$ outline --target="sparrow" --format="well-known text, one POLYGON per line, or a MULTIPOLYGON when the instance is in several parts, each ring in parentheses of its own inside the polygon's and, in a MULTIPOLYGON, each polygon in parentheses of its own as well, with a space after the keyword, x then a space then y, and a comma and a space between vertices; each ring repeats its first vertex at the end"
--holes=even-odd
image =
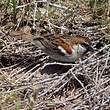
POLYGON ((33 39, 33 41, 35 44, 36 45, 45 53, 51 57, 52 59, 62 62, 71 62, 71 63, 76 61, 78 59, 82 57, 89 51, 94 51, 94 49, 91 45, 91 43, 89 39, 90 38, 84 37, 78 37, 66 35, 58 34, 60 35, 51 34, 49 35, 47 35, 39 37, 33 39))

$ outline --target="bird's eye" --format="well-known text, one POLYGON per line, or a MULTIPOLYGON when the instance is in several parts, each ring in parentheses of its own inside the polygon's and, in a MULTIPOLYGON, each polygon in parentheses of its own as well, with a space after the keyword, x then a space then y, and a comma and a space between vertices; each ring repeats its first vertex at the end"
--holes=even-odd
POLYGON ((89 46, 89 45, 85 43, 81 43, 81 46, 85 48, 88 48, 89 46))
POLYGON ((94 48, 91 46, 85 43, 80 44, 83 45, 81 46, 87 49, 87 51, 94 51, 94 48))

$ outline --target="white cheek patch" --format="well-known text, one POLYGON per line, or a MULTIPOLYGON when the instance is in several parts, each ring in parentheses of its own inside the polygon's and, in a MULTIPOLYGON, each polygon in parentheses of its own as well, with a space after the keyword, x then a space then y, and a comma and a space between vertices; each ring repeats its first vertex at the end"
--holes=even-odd
POLYGON ((79 44, 80 45, 76 44, 78 45, 74 45, 74 48, 76 52, 81 53, 83 53, 87 50, 79 44))
POLYGON ((83 53, 86 51, 86 48, 82 47, 83 46, 79 45, 79 50, 82 54, 83 53))
POLYGON ((66 54, 67 56, 67 53, 65 49, 64 49, 60 46, 58 46, 58 49, 60 49, 62 53, 66 54))
POLYGON ((75 51, 77 51, 79 47, 77 46, 79 45, 74 45, 74 47, 73 47, 75 51))

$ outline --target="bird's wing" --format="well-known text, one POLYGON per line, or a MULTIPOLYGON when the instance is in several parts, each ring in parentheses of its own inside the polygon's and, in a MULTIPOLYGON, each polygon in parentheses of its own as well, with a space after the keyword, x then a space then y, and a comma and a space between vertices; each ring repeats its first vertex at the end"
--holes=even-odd
POLYGON ((62 48, 69 54, 73 53, 72 52, 69 46, 69 42, 67 41, 70 39, 63 35, 56 35, 50 34, 52 35, 43 36, 45 37, 39 37, 35 39, 38 40, 39 40, 44 47, 50 49, 50 50, 60 54, 62 55, 66 55, 65 54, 62 49, 61 51, 61 47, 62 48))

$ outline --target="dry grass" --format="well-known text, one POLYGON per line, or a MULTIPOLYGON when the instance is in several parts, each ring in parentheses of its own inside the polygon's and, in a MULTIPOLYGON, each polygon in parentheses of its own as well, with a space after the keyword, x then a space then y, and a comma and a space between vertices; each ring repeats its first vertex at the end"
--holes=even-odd
POLYGON ((15 0, 10 1, 10 0, 5 1, 1 0, 0 6, 0 27, 0 53, 1 51, 0 60, 1 58, 0 67, 0 109, 21 110, 55 110, 53 109, 62 110, 106 110, 110 108, 110 43, 109 20, 109 9, 106 1, 102 1, 106 3, 105 4, 95 0, 91 1, 87 0, 82 1, 80 0, 75 2, 74 0, 56 0, 49 2, 45 0, 37 1, 20 0, 15 3, 15 0), (63 63, 54 61, 46 55, 40 50, 32 43, 32 38, 41 35, 48 34, 50 33, 64 33, 71 34, 77 36, 86 36, 90 38, 94 47, 98 49, 93 53, 89 53, 81 59, 73 64, 63 63), (106 9, 104 11, 101 7, 106 9))

